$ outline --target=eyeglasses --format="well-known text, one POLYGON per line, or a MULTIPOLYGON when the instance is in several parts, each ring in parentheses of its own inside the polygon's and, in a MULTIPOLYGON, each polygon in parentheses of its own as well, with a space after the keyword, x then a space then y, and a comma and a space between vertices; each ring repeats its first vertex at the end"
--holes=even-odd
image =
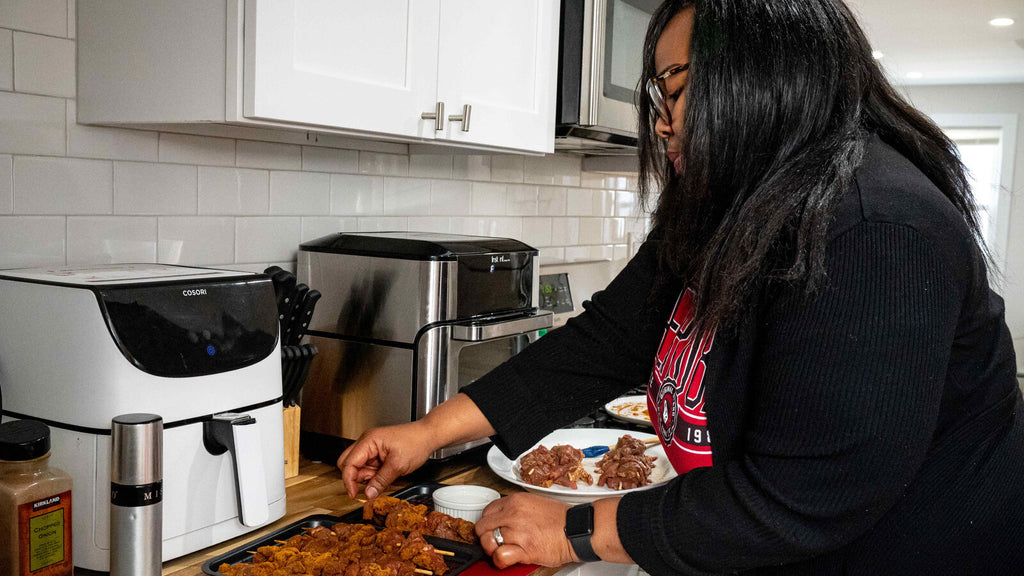
POLYGON ((647 80, 646 87, 647 91, 655 110, 661 119, 667 123, 671 123, 671 115, 667 101, 663 84, 670 77, 674 75, 688 70, 690 63, 677 65, 654 77, 647 80))

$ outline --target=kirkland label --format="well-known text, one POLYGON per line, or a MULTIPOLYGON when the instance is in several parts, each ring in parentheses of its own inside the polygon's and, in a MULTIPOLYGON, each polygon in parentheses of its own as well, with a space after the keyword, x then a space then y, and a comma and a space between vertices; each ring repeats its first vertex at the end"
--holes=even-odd
POLYGON ((71 554, 72 547, 71 528, 71 491, 19 506, 18 515, 20 529, 19 542, 19 569, 16 576, 71 576, 73 569, 71 554))

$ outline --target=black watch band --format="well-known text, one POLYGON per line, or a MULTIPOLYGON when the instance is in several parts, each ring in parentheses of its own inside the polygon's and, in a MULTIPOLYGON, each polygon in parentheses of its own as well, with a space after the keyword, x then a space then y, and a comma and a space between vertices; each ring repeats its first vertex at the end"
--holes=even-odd
POLYGON ((583 562, 594 562, 602 560, 594 551, 591 542, 594 529, 594 511, 590 502, 573 506, 567 510, 564 531, 578 559, 583 562))

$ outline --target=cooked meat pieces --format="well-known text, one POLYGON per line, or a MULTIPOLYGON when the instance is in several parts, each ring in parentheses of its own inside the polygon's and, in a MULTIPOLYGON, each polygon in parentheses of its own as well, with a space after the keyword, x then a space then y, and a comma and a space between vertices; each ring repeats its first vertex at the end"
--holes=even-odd
POLYGON ((549 487, 554 484, 558 484, 574 489, 578 488, 577 481, 582 480, 589 485, 593 484, 593 478, 582 466, 583 455, 582 451, 569 445, 557 445, 549 449, 542 445, 520 458, 520 474, 524 482, 543 487, 549 487))
POLYGON ((616 490, 630 489, 646 485, 650 483, 649 477, 654 465, 656 457, 645 455, 646 446, 643 442, 629 435, 624 435, 617 441, 616 446, 603 456, 597 465, 599 472, 598 486, 604 486, 616 490))
POLYGON ((318 527, 292 537, 280 546, 265 546, 258 548, 250 563, 222 564, 217 571, 226 576, 417 576, 416 568, 428 570, 439 576, 447 572, 448 568, 442 556, 416 531, 406 536, 398 529, 386 528, 379 531, 371 525, 351 525, 338 523, 332 528, 318 527))
POLYGON ((405 531, 416 531, 424 534, 471 544, 477 543, 478 539, 474 531, 474 523, 435 511, 428 511, 426 506, 413 504, 407 501, 388 496, 380 496, 366 502, 363 509, 363 518, 376 524, 405 531))

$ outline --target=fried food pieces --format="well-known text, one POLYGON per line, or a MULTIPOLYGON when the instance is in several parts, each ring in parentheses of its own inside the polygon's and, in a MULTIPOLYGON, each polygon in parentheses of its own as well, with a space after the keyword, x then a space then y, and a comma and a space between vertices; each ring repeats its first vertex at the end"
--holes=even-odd
POLYGON ((615 447, 605 454, 597 465, 599 473, 598 486, 604 486, 616 490, 630 489, 646 485, 650 483, 649 479, 656 457, 648 456, 644 453, 647 447, 643 442, 627 434, 619 438, 615 447))
POLYGON ((257 549, 251 563, 223 564, 217 570, 225 576, 417 576, 426 570, 440 576, 447 572, 448 568, 442 556, 417 531, 405 536, 399 529, 385 528, 379 531, 372 525, 337 523, 331 529, 321 526, 294 536, 279 546, 263 546, 257 549))
POLYGON ((389 496, 380 496, 366 502, 363 509, 363 519, 387 527, 405 531, 415 531, 424 534, 471 544, 475 544, 479 541, 474 531, 474 523, 435 511, 429 511, 425 505, 415 505, 407 501, 389 496))
POLYGON ((574 489, 578 488, 577 481, 582 480, 589 485, 593 485, 593 478, 582 466, 583 455, 582 451, 569 445, 557 445, 550 449, 542 445, 520 458, 520 470, 523 481, 535 485, 547 488, 553 484, 557 484, 574 489))

